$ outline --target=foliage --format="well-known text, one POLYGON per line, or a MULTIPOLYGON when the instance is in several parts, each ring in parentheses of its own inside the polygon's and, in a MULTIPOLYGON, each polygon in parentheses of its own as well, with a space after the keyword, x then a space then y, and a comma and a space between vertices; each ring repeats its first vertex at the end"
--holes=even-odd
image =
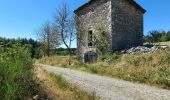
POLYGON ((166 32, 164 31, 152 30, 154 31, 150 31, 148 35, 144 37, 144 41, 147 42, 151 43, 158 42, 163 42, 170 41, 170 31, 166 32))
POLYGON ((110 63, 118 59, 119 58, 118 54, 114 53, 110 52, 112 53, 109 52, 107 53, 106 53, 102 55, 101 55, 100 59, 101 61, 110 63))
POLYGON ((41 52, 42 48, 41 50, 42 44, 41 43, 36 41, 32 39, 25 39, 27 38, 19 39, 21 38, 15 39, 11 39, 1 38, 0 36, 0 45, 1 51, 3 49, 12 47, 13 44, 20 43, 22 47, 23 46, 26 45, 30 45, 30 50, 32 59, 33 58, 38 58, 42 57, 42 52, 41 54, 42 50, 41 52))
POLYGON ((110 49, 111 45, 110 38, 108 37, 110 37, 108 33, 107 32, 106 27, 105 29, 104 25, 99 25, 97 28, 97 32, 98 33, 94 34, 94 44, 99 51, 100 52, 103 54, 103 53, 110 52, 111 48, 110 49))
POLYGON ((18 43, 16 44, 14 46, 14 44, 7 48, 5 48, 5 50, 0 52, 0 92, 0 100, 18 100, 29 99, 26 97, 29 97, 32 93, 32 89, 33 84, 32 77, 32 66, 33 68, 31 56, 30 50, 31 52, 30 45, 26 45, 22 46, 22 45, 18 43))
MULTIPOLYGON (((69 51, 67 49, 63 48, 56 48, 58 49, 51 50, 51 54, 49 55, 53 55, 64 56, 68 56, 69 55, 69 51)), ((72 52, 71 53, 72 56, 76 55, 76 48, 70 48, 72 52)))

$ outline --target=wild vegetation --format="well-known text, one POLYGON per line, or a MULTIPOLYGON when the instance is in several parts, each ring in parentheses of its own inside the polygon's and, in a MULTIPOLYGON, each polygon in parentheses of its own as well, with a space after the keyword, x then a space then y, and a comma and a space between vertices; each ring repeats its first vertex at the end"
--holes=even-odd
POLYGON ((166 31, 164 31, 153 30, 149 32, 148 35, 144 36, 144 41, 150 44, 153 43, 161 42, 165 42, 170 41, 170 31, 164 32, 166 31))
POLYGON ((12 48, 12 45, 19 43, 20 43, 20 45, 21 47, 25 45, 29 45, 30 53, 31 57, 34 58, 41 58, 43 56, 43 52, 44 52, 42 48, 42 44, 40 42, 36 41, 37 40, 22 38, 24 39, 20 38, 16 39, 12 39, 2 38, 0 36, 0 46, 1 50, 4 48, 12 48))
MULTIPOLYGON (((55 55, 58 56, 68 56, 69 53, 67 49, 63 48, 58 48, 50 51, 50 55, 54 55, 53 56, 55 55)), ((69 54, 72 56, 76 55, 76 48, 70 48, 72 52, 69 54)))
POLYGON ((34 89, 32 68, 33 66, 33 62, 31 58, 31 55, 29 45, 25 45, 21 46, 21 44, 17 43, 18 44, 14 44, 7 48, 0 48, 0 86, 0 100, 21 100, 30 98, 34 93, 35 92, 34 89))
POLYGON ((36 70, 36 75, 40 84, 41 87, 43 87, 42 89, 48 93, 50 98, 54 100, 95 100, 99 99, 94 95, 90 95, 89 93, 83 91, 73 84, 68 83, 61 75, 56 75, 49 73, 41 68, 42 67, 37 67, 36 70))
POLYGON ((89 72, 102 75, 106 75, 111 77, 118 78, 125 80, 132 81, 136 82, 143 83, 164 88, 170 89, 170 51, 159 51, 152 54, 133 55, 125 56, 119 55, 115 53, 111 54, 106 54, 102 56, 98 62, 99 63, 91 64, 84 64, 78 61, 77 60, 75 56, 70 66, 66 64, 66 57, 62 56, 56 56, 40 59, 38 62, 40 63, 63 67, 71 68, 75 69, 89 72))
MULTIPOLYGON (((45 80, 37 81, 41 79, 35 78, 37 74, 34 73, 36 68, 37 67, 33 67, 34 59, 38 51, 37 50, 33 51, 31 50, 38 48, 37 45, 34 46, 35 43, 40 44, 39 46, 41 46, 41 44, 31 39, 30 40, 24 39, 8 39, 2 38, 0 44, 0 95, 0 100, 24 100, 34 98, 42 98, 44 99, 51 96, 50 93, 54 93, 52 92, 44 91, 46 87, 43 85, 41 88, 38 84, 43 83, 41 82, 45 80)), ((86 100, 96 97, 84 92, 77 87, 73 86, 70 84, 59 75, 57 76, 50 74, 46 72, 47 73, 40 73, 48 76, 49 80, 51 79, 54 83, 54 84, 49 83, 45 85, 49 87, 52 86, 56 86, 59 88, 53 88, 57 90, 52 90, 60 92, 56 95, 63 98, 60 99, 63 99, 68 98, 68 99, 72 98, 72 100, 79 99, 88 99, 86 100)), ((68 55, 68 54, 67 50, 63 49, 60 48, 60 50, 56 50, 50 51, 51 54, 60 55, 68 55)), ((75 52, 75 48, 73 51, 75 52)))

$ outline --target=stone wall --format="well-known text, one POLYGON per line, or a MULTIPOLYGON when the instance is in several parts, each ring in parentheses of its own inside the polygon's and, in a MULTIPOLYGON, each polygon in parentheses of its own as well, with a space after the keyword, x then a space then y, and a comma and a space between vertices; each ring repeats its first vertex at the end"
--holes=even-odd
POLYGON ((132 47, 138 46, 143 44, 143 14, 142 12, 138 10, 133 6, 126 0, 112 0, 112 49, 115 50, 119 50, 127 48, 132 47))
MULTIPOLYGON (((83 59, 85 53, 89 51, 96 51, 96 48, 94 47, 88 47, 88 41, 87 36, 88 38, 88 33, 89 31, 93 31, 93 34, 97 34, 97 31, 100 26, 105 27, 105 29, 107 32, 107 33, 111 35, 111 1, 109 0, 97 0, 97 2, 95 2, 91 5, 76 13, 76 14, 78 18, 79 23, 78 24, 79 28, 78 29, 78 43, 77 41, 78 57, 79 59, 83 59)), ((110 39, 111 41, 111 38, 110 39)))

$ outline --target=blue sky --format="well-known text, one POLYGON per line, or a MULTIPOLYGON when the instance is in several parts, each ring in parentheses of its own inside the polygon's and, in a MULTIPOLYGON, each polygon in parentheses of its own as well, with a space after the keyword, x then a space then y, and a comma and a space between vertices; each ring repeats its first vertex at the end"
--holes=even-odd
MULTIPOLYGON (((60 5, 62 4, 63 0, 0 0, 0 37, 13 38, 19 38, 17 37, 26 38, 31 38, 36 39, 35 30, 39 28, 45 21, 50 20, 51 20, 56 8, 60 5)), ((159 30, 166 30, 166 31, 170 30, 170 8, 169 3, 170 5, 170 0, 137 0, 135 1, 147 10, 147 12, 144 17, 144 34, 148 33, 148 31, 156 29, 159 30)), ((89 0, 64 0, 67 1, 70 6, 70 11, 72 11, 77 8, 81 5, 88 1, 89 0)))

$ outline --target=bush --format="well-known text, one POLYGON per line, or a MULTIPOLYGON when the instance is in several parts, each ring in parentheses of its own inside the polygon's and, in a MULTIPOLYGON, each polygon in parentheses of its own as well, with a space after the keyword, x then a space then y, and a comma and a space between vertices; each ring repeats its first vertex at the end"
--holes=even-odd
POLYGON ((113 62, 119 58, 119 56, 115 53, 107 53, 103 55, 102 55, 100 59, 102 61, 110 63, 113 62))
MULTIPOLYGON (((69 55, 69 51, 67 49, 61 48, 57 48, 59 49, 55 49, 50 51, 50 55, 64 56, 68 56, 69 55)), ((71 54, 72 56, 76 55, 76 48, 71 48, 71 54)))
POLYGON ((152 30, 154 31, 150 31, 149 34, 150 35, 144 36, 144 41, 146 42, 150 42, 148 43, 153 42, 151 43, 158 42, 163 42, 170 41, 170 31, 166 32, 164 31, 152 30))
POLYGON ((29 96, 31 96, 32 92, 31 93, 32 89, 33 82, 32 75, 32 61, 29 46, 27 45, 21 47, 21 45, 17 44, 16 45, 12 45, 12 47, 8 48, 3 52, 0 52, 0 100, 21 100, 25 99, 29 96))

